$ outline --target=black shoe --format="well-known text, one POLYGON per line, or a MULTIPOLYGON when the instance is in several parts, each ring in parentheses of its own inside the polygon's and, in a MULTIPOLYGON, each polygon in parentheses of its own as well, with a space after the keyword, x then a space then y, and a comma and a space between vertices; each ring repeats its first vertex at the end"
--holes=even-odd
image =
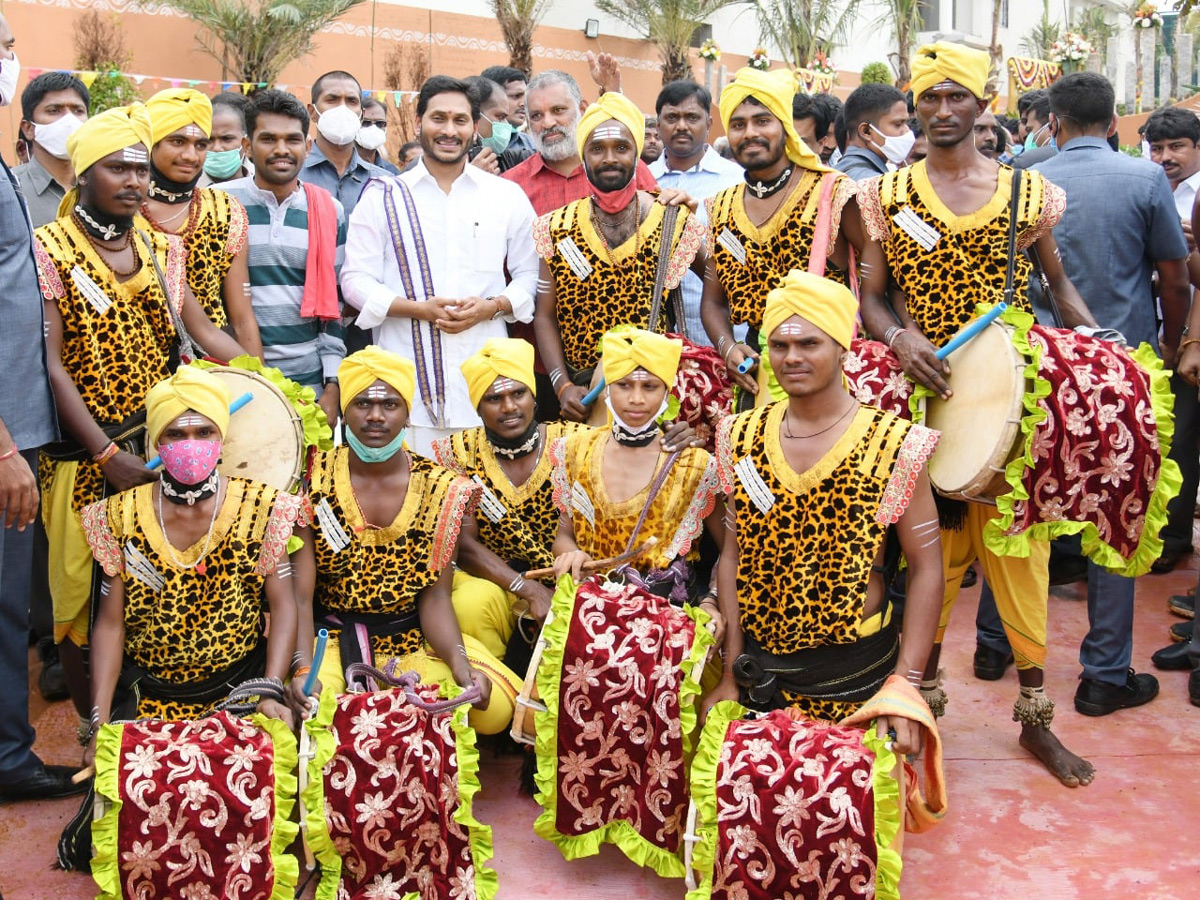
POLYGON ((20 781, 0 785, 0 801, 40 800, 58 798, 81 794, 87 791, 89 785, 86 779, 77 784, 72 783, 72 778, 79 770, 74 767, 55 765, 44 765, 40 771, 20 781))
POLYGON ((1152 663, 1157 669, 1166 671, 1181 670, 1188 670, 1195 667, 1189 649, 1188 642, 1174 642, 1155 652, 1151 658, 1152 663))
POLYGON ((61 662, 43 664, 38 680, 38 690, 46 701, 59 701, 68 699, 70 695, 67 687, 65 675, 61 662))
POLYGON ((1189 677, 1188 688, 1190 702, 1194 705, 1200 707, 1200 669, 1195 669, 1189 677))
POLYGON ((1195 616, 1195 589, 1193 588, 1183 595, 1174 595, 1168 598, 1168 608, 1169 612, 1186 619, 1193 619, 1195 616))
POLYGON ((977 582, 977 574, 974 568, 968 567, 961 580, 960 587, 965 588, 973 587, 977 582))
POLYGON ((1187 642, 1191 640, 1193 635, 1194 622, 1178 622, 1169 627, 1170 638, 1174 642, 1187 642))
POLYGON ((1159 558, 1151 565, 1150 572, 1154 574, 1164 574, 1172 571, 1183 557, 1189 555, 1194 551, 1191 545, 1185 545, 1180 547, 1170 548, 1165 548, 1159 558))
POLYGON ((1157 696, 1159 689, 1158 681, 1154 676, 1147 673, 1136 673, 1130 667, 1125 685, 1116 685, 1091 679, 1081 679, 1075 698, 1075 707, 1079 713, 1089 716, 1100 716, 1107 715, 1117 710, 1143 705, 1157 696))
POLYGON ((975 677, 981 680, 994 681, 1001 679, 1009 666, 1013 663, 1014 658, 1011 652, 1006 654, 978 643, 973 660, 973 665, 975 677))
POLYGON ((1064 559, 1052 560, 1049 567, 1049 585, 1058 586, 1070 584, 1087 580, 1088 568, 1086 557, 1071 556, 1064 559))

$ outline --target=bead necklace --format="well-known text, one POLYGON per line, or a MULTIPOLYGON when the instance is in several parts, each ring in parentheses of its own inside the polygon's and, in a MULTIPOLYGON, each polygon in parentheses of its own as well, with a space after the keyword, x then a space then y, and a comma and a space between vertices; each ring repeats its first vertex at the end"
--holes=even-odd
POLYGON ((77 212, 73 211, 72 217, 92 247, 101 255, 101 259, 114 275, 120 278, 128 278, 136 274, 142 268, 142 260, 132 240, 132 229, 125 231, 123 236, 124 240, 121 246, 113 248, 101 245, 77 212), (118 269, 108 257, 103 256, 104 253, 121 253, 127 249, 132 249, 133 265, 131 269, 127 270, 118 269))
MULTIPOLYGON (((640 197, 635 195, 634 203, 630 209, 630 213, 635 217, 634 228, 635 250, 633 255, 625 262, 635 264, 640 255, 641 237, 640 227, 643 222, 640 197)), ((597 234, 600 239, 609 263, 614 268, 621 268, 625 263, 617 264, 613 251, 603 230, 601 222, 596 213, 596 205, 591 203, 590 217, 597 234)), ((610 228, 626 225, 629 215, 624 214, 617 222, 603 224, 610 228)))

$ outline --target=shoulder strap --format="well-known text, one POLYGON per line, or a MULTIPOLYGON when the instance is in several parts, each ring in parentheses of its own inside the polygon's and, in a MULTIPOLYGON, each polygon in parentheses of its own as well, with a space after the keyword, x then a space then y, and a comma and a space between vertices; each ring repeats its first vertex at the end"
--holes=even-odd
POLYGON ((829 247, 829 233, 832 216, 832 208, 833 192, 838 176, 837 172, 828 172, 822 175, 814 237, 811 247, 808 273, 824 277, 829 247))
POLYGON ((672 253, 672 240, 679 213, 679 206, 667 206, 664 210, 661 225, 660 249, 656 267, 649 323, 650 330, 656 330, 660 314, 664 290, 665 279, 672 253))
POLYGON ((163 294, 167 310, 180 342, 179 351, 179 360, 181 364, 186 364, 204 355, 203 349, 193 341, 187 331, 179 311, 175 309, 166 280, 153 245, 148 234, 140 229, 134 229, 145 246, 153 266, 158 283, 163 294))
POLYGON ((1010 218, 1007 247, 1007 256, 1005 282, 1003 292, 1003 298, 1005 303, 1012 306, 1014 291, 1014 278, 1016 255, 1016 243, 1018 231, 1019 206, 1022 175, 1022 169, 1013 169, 1011 191, 1011 197, 1009 214, 1010 218))
POLYGON ((637 538, 653 503, 656 499, 670 471, 681 454, 683 450, 677 450, 672 453, 664 463, 655 477, 650 487, 647 500, 628 542, 624 552, 628 553, 632 551, 636 545, 637 538))

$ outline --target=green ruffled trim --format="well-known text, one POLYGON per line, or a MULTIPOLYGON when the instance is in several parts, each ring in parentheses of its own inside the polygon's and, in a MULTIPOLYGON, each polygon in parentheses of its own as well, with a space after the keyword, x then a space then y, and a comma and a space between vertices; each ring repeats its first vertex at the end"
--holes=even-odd
POLYGON ((333 844, 326 820, 323 778, 324 767, 335 755, 336 745, 330 728, 337 704, 337 696, 334 691, 324 690, 321 695, 317 713, 303 724, 309 736, 314 754, 308 765, 308 782, 301 793, 304 809, 307 845, 321 865, 321 875, 315 893, 315 900, 335 900, 342 873, 342 860, 333 844))
MULTIPOLYGON (((558 580, 551 604, 552 617, 541 633, 546 643, 537 677, 541 702, 548 708, 546 713, 535 712, 536 734, 535 744, 537 800, 544 810, 534 823, 535 833, 555 844, 567 860, 598 854, 601 843, 613 843, 632 861, 666 878, 681 878, 684 873, 681 857, 651 844, 626 821, 615 821, 583 835, 564 835, 556 829, 557 812, 558 718, 559 703, 558 676, 562 669, 563 655, 575 604, 576 585, 568 574, 558 580)), ((694 703, 700 692, 698 665, 704 661, 704 652, 712 640, 706 629, 699 629, 691 652, 681 668, 684 679, 681 689, 681 722, 685 754, 690 743, 690 732, 695 728, 696 714, 694 703), (683 711, 685 699, 691 708, 689 715, 683 711)), ((698 626, 705 622, 696 616, 698 626)))
POLYGON ((872 787, 874 803, 875 838, 877 849, 875 892, 876 900, 899 900, 899 885, 902 869, 902 855, 891 846, 904 822, 900 801, 900 786, 893 774, 897 764, 897 757, 886 740, 877 736, 875 726, 872 722, 863 733, 863 744, 875 756, 872 772, 872 787))
POLYGON ((286 552, 289 556, 299 551, 304 545, 303 539, 295 535, 289 537, 286 546, 286 552))
MULTIPOLYGON (((300 416, 303 429, 304 450, 314 446, 323 451, 333 449, 332 434, 325 412, 319 405, 313 388, 300 385, 288 378, 278 369, 264 365, 258 357, 243 355, 229 361, 228 366, 256 373, 264 377, 281 391, 300 416)), ((206 360, 196 360, 191 365, 206 369, 218 366, 206 360)))
POLYGON ((271 847, 271 855, 274 868, 274 882, 271 900, 292 900, 299 873, 299 860, 288 851, 299 830, 299 824, 292 821, 292 813, 295 802, 298 781, 297 776, 298 750, 295 736, 284 722, 256 713, 247 720, 264 731, 272 740, 274 753, 275 809, 271 847))
MULTIPOLYGON (((469 707, 463 706, 454 711, 452 725, 455 734, 458 772, 459 805, 453 816, 454 820, 467 831, 475 874, 475 897, 479 900, 493 900, 498 890, 498 873, 486 864, 494 855, 492 828, 479 822, 473 812, 473 798, 482 788, 478 777, 479 757, 475 732, 468 722, 469 707)), ((452 698, 462 693, 464 688, 454 683, 451 689, 447 691, 447 697, 452 698)))
POLYGON ((122 805, 119 787, 119 762, 124 725, 103 724, 97 731, 95 760, 94 758, 96 803, 104 803, 103 817, 92 821, 92 840, 94 851, 90 873, 100 890, 97 900, 120 900, 123 894, 119 869, 118 848, 118 820, 122 805))
POLYGON ((747 709, 734 701, 723 701, 712 706, 704 724, 690 771, 690 797, 697 810, 694 832, 698 840, 693 849, 693 868, 698 876, 696 889, 688 892, 684 900, 707 900, 711 897, 717 846, 717 802, 716 798, 717 770, 729 724, 744 717, 747 709))
POLYGON ((679 704, 683 755, 685 760, 690 756, 693 744, 698 717, 698 703, 702 690, 700 682, 710 649, 715 643, 711 632, 707 626, 711 619, 711 615, 698 606, 686 607, 686 613, 695 623, 695 637, 689 653, 681 663, 682 681, 680 687, 679 704))
MULTIPOLYGON (((1028 334, 1035 321, 1032 315, 1010 307, 999 318, 1014 329, 1013 343, 1026 362, 1024 376, 1033 386, 1023 397, 1024 414, 1020 422, 1022 452, 1007 465, 1004 477, 1011 490, 996 501, 1000 516, 984 525, 983 535, 985 546, 998 556, 1029 557, 1031 541, 1045 542, 1061 536, 1080 534, 1082 551, 1088 559, 1116 574, 1132 578, 1144 574, 1161 554, 1163 544, 1160 533, 1167 520, 1167 504, 1179 491, 1182 480, 1177 464, 1168 457, 1174 434, 1173 395, 1170 385, 1170 373, 1163 369, 1162 362, 1148 345, 1144 344, 1129 354, 1146 372, 1150 381, 1150 393, 1162 458, 1158 481, 1148 503, 1141 540, 1133 554, 1127 559, 1101 537, 1094 523, 1066 521, 1036 523, 1016 536, 1004 534, 1015 520, 1014 503, 1030 499, 1022 480, 1026 469, 1034 465, 1033 446, 1035 432, 1048 413, 1037 404, 1051 392, 1050 382, 1040 376, 1041 349, 1030 344, 1028 334)), ((909 402, 915 423, 924 420, 924 401, 933 392, 917 383, 909 402)), ((976 309, 979 314, 987 310, 982 304, 976 309)))

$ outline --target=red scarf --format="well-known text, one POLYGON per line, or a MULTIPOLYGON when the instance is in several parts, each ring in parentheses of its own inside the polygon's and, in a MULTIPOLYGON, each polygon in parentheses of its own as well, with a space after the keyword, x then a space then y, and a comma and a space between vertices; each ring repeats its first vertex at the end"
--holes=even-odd
POLYGON ((305 282, 301 310, 301 316, 329 321, 341 318, 335 271, 337 228, 337 216, 331 193, 312 184, 302 183, 306 194, 308 217, 308 250, 306 258, 305 282))

